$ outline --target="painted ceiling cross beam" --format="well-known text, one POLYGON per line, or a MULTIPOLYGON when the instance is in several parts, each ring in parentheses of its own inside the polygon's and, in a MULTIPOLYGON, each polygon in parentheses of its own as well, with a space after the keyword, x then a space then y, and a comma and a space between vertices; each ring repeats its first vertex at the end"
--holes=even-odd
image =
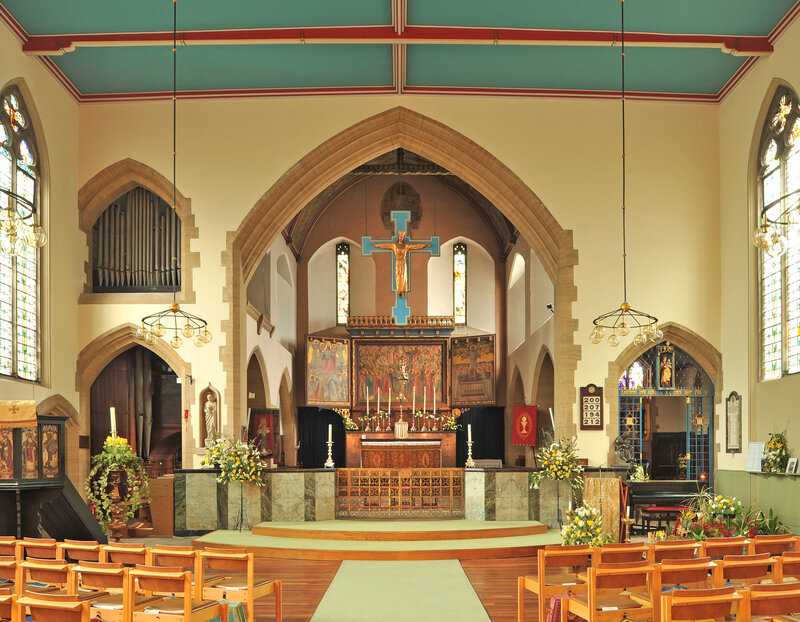
MULTIPOLYGON (((293 44, 414 44, 584 46, 604 47, 617 44, 619 33, 611 31, 529 29, 406 25, 402 23, 383 26, 361 26, 203 30, 183 31, 178 33, 180 41, 187 45, 234 45, 293 44)), ((154 31, 150 32, 30 35, 22 46, 24 52, 33 55, 62 55, 79 47, 172 46, 172 31, 154 31)), ((759 56, 771 54, 774 48, 768 36, 741 36, 718 34, 680 34, 631 32, 626 34, 626 46, 657 47, 719 48, 724 53, 741 56, 759 56)), ((402 0, 395 0, 399 4, 406 5, 402 0)))

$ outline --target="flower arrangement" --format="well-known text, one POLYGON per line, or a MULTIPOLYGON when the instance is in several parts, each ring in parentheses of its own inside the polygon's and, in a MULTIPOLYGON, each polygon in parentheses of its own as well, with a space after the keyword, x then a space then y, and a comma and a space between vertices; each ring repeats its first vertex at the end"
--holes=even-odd
POLYGON ((268 469, 267 464, 261 457, 257 447, 256 448, 252 441, 246 442, 236 439, 215 438, 207 440, 205 444, 206 455, 201 464, 217 467, 221 472, 216 481, 222 483, 228 483, 232 481, 252 482, 260 486, 265 486, 264 475, 268 469))
POLYGON ((675 532, 681 537, 688 537, 697 540, 705 540, 710 537, 755 536, 758 532, 758 525, 752 511, 745 512, 743 505, 736 497, 725 497, 721 495, 714 495, 705 489, 686 502, 689 509, 682 511, 676 524, 675 532))
POLYGON ((149 502, 149 479, 143 465, 142 459, 134 453, 126 438, 110 436, 105 439, 102 452, 92 457, 90 471, 85 483, 85 488, 89 505, 105 533, 113 520, 112 511, 116 509, 112 499, 114 486, 110 478, 113 472, 121 472, 119 491, 121 499, 119 503, 123 511, 119 519, 125 523, 134 516, 137 510, 149 502))
POLYGON ((784 473, 789 459, 789 448, 786 441, 785 431, 778 433, 771 433, 766 444, 764 455, 762 459, 762 471, 769 473, 784 473))
POLYGON ((359 429, 358 425, 351 417, 351 411, 348 409, 339 408, 335 408, 334 411, 341 416, 344 424, 345 430, 352 431, 359 429))
POLYGON ((532 487, 538 489, 540 482, 545 479, 562 480, 568 481, 573 489, 581 489, 583 485, 583 480, 582 476, 583 468, 578 462, 577 439, 563 438, 541 449, 537 454, 537 458, 541 466, 541 470, 532 474, 532 487))
POLYGON ((562 545, 584 545, 599 546, 612 540, 611 535, 602 533, 602 517, 598 509, 585 504, 567 512, 567 520, 561 529, 562 545))
POLYGON ((686 454, 682 454, 678 456, 677 466, 678 468, 678 477, 681 479, 686 479, 688 472, 688 463, 691 458, 691 454, 687 452, 686 454))
POLYGON ((445 431, 447 430, 451 431, 460 429, 461 425, 457 423, 457 417, 452 413, 448 415, 442 415, 441 422, 441 430, 445 431))
POLYGON ((638 481, 636 482, 646 481, 650 480, 650 476, 646 473, 643 465, 638 465, 634 470, 633 474, 629 477, 630 481, 638 481))

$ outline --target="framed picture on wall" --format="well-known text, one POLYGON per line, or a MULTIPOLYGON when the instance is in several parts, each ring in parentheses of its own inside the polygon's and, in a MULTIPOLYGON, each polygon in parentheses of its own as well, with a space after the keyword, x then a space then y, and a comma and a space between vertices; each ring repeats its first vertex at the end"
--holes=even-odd
POLYGON ((796 473, 798 458, 794 457, 788 460, 787 466, 785 472, 788 474, 792 474, 796 473))
POLYGON ((344 407, 350 407, 350 339, 307 336, 306 343, 306 405, 311 406, 344 407))
POLYGON ((742 453, 742 402, 741 397, 737 392, 732 391, 726 400, 726 453, 742 453))
POLYGON ((476 405, 495 405, 495 358, 494 335, 484 335, 471 337, 451 339, 451 372, 452 404, 457 406, 476 405))

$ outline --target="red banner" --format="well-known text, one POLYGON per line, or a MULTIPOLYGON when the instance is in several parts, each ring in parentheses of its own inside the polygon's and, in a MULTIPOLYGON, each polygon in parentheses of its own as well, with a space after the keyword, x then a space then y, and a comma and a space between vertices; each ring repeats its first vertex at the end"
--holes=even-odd
POLYGON ((513 445, 536 445, 537 419, 537 406, 532 406, 513 406, 513 417, 512 440, 513 445))

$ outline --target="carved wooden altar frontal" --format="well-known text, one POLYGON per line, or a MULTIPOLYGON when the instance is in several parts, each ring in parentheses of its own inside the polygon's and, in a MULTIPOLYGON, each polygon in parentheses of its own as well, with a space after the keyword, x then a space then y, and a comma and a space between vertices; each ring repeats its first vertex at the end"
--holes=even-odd
POLYGON ((441 466, 441 441, 433 440, 429 441, 389 442, 375 442, 363 441, 361 448, 361 460, 363 468, 437 468, 441 466))
POLYGON ((463 518, 463 487, 464 473, 462 469, 451 468, 429 469, 337 469, 337 518, 463 518))

